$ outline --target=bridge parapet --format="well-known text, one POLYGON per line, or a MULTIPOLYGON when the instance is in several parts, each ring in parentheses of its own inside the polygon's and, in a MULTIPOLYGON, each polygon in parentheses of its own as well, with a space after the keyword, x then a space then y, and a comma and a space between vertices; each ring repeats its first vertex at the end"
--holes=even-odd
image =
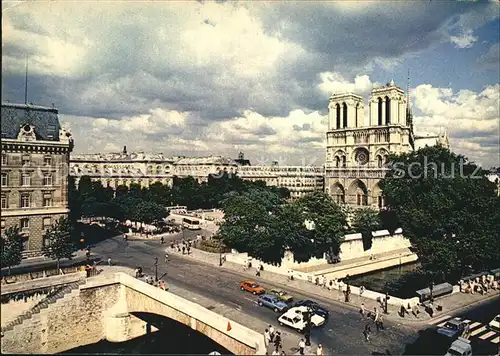
POLYGON ((125 292, 126 296, 127 310, 129 313, 136 312, 146 312, 165 316, 191 327, 192 329, 204 334, 235 354, 265 354, 266 350, 263 334, 257 332, 214 312, 207 309, 202 306, 171 293, 167 292, 136 279, 131 276, 124 273, 119 273, 117 277, 121 284, 127 288, 125 292))

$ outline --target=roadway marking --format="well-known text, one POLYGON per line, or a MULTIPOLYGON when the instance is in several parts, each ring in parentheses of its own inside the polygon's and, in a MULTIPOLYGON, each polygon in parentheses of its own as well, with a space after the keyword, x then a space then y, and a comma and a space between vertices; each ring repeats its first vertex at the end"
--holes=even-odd
POLYGON ((486 330, 486 326, 484 326, 471 332, 470 335, 471 337, 480 333, 481 333, 486 330))
POLYGON ((184 278, 185 278, 185 276, 181 274, 177 274, 179 277, 184 278))
POLYGON ((489 331, 489 332, 485 334, 480 336, 479 338, 483 340, 485 340, 489 338, 494 335, 496 335, 496 333, 492 331, 489 331))
POLYGON ((496 337, 495 339, 491 340, 492 343, 497 344, 500 342, 500 336, 496 337))
POLYGON ((253 303, 257 303, 257 301, 253 299, 246 297, 243 298, 246 299, 248 301, 252 302, 253 303))
MULTIPOLYGON (((452 318, 451 316, 447 315, 442 317, 441 317, 437 319, 434 322, 433 320, 433 324, 435 324, 444 321, 442 320, 446 320, 446 321, 451 318, 452 318)), ((445 323, 442 323, 438 325, 438 327, 442 327, 445 323)))
POLYGON ((241 310, 241 306, 233 302, 230 301, 228 302, 234 305, 235 305, 238 310, 241 310))
POLYGON ((482 324, 478 322, 474 322, 474 323, 470 325, 470 329, 473 329, 482 324))

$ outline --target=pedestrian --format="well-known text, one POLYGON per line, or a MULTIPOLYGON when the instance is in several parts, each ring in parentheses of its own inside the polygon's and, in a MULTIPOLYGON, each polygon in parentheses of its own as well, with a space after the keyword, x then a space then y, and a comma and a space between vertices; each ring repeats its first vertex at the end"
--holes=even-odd
POLYGON ((273 326, 271 325, 269 325, 269 329, 268 327, 270 338, 271 343, 274 339, 275 334, 275 330, 273 326))
POLYGON ((316 355, 321 356, 323 355, 323 351, 322 346, 323 345, 319 344, 316 351, 316 355))
POLYGON ((260 271, 257 267, 256 272, 256 276, 259 277, 260 277, 260 271))
POLYGON ((322 283, 322 285, 325 289, 327 286, 327 279, 323 274, 322 279, 323 279, 322 283))
POLYGON ((139 269, 137 268, 136 267, 134 271, 135 273, 135 278, 138 278, 139 276, 139 269))
POLYGON ((164 239, 163 235, 160 239, 162 245, 163 243, 164 245, 164 239))
POLYGON ((331 291, 333 287, 333 281, 331 280, 329 281, 328 290, 331 291))
POLYGON ((299 347, 299 351, 300 355, 304 355, 305 345, 306 347, 304 340, 305 339, 300 339, 298 346, 299 347))
POLYGON ((359 292, 360 294, 360 296, 364 293, 365 289, 365 287, 364 286, 360 286, 359 292))
POLYGON ((365 314, 365 310, 366 311, 364 303, 361 303, 361 306, 359 311, 362 316, 366 315, 365 314))
POLYGON ((185 246, 183 246, 182 249, 182 254, 184 255, 186 250, 185 246))
POLYGON ((108 266, 112 266, 112 262, 110 256, 108 259, 108 266))
POLYGON ((379 315, 378 320, 379 330, 384 330, 383 318, 382 315, 379 315))
POLYGON ((276 333, 276 334, 274 338, 274 344, 277 350, 282 347, 281 342, 281 335, 279 331, 277 332, 276 333))
POLYGON ((189 245, 187 248, 187 253, 189 256, 191 249, 191 248, 189 245))
POLYGON ((433 304, 433 300, 432 297, 428 305, 428 313, 432 319, 434 313, 433 304))
POLYGON ((165 263, 169 262, 168 261, 168 256, 169 258, 168 254, 165 254, 165 263))
POLYGON ((264 336, 266 349, 269 345, 270 341, 270 337, 269 330, 267 329, 265 329, 264 336))
POLYGON ((418 304, 414 304, 412 308, 412 312, 415 317, 418 318, 419 313, 420 311, 419 312, 418 304))
POLYGON ((363 333, 364 337, 365 337, 365 341, 370 341, 370 338, 371 328, 369 323, 368 322, 365 326, 363 333))
POLYGON ((400 316, 404 318, 406 313, 407 313, 407 311, 404 305, 405 304, 401 304, 400 311, 400 316))

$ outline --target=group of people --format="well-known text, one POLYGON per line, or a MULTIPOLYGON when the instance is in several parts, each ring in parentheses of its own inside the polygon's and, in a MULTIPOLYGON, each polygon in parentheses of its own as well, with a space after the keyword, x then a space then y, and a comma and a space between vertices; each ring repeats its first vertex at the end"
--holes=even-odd
POLYGON ((175 241, 171 242, 170 247, 170 248, 178 250, 176 251, 178 252, 182 252, 183 255, 187 253, 189 255, 191 252, 192 245, 192 241, 190 240, 187 241, 183 240, 181 244, 179 242, 175 241))
MULTIPOLYGON (((361 303, 361 306, 359 311, 362 316, 365 317, 372 319, 374 321, 377 331, 384 330, 383 318, 377 307, 374 307, 373 312, 367 310, 365 307, 364 303, 361 303)), ((371 326, 369 321, 368 323, 366 323, 363 331, 363 335, 365 339, 365 341, 370 341, 371 330, 371 326)))
POLYGON ((158 287, 163 290, 167 291, 168 290, 168 286, 164 280, 155 281, 155 279, 151 276, 149 276, 143 273, 142 267, 136 267, 135 270, 135 277, 138 278, 143 278, 145 282, 151 285, 158 287))
POLYGON ((465 281, 461 280, 459 281, 460 291, 466 293, 474 294, 475 292, 483 294, 487 294, 491 290, 498 290, 499 286, 498 282, 493 275, 484 275, 471 280, 465 281))
MULTIPOLYGON (((266 349, 272 344, 273 346, 273 351, 271 355, 282 355, 280 356, 287 355, 283 349, 282 343, 282 339, 280 331, 276 331, 272 325, 270 325, 265 329, 264 336, 266 349)), ((304 355, 305 351, 306 344, 305 339, 301 338, 298 344, 298 348, 300 355, 304 355)), ((323 349, 321 344, 319 344, 316 350, 316 355, 321 356, 323 355, 323 349)))

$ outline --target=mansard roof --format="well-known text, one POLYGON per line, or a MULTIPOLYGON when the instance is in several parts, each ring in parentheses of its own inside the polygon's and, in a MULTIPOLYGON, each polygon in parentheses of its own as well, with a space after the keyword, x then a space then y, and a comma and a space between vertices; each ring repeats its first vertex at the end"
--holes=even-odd
POLYGON ((2 139, 17 139, 21 126, 27 124, 33 125, 37 139, 48 141, 59 141, 59 136, 61 128, 58 116, 58 109, 28 104, 1 103, 1 135, 2 139))

